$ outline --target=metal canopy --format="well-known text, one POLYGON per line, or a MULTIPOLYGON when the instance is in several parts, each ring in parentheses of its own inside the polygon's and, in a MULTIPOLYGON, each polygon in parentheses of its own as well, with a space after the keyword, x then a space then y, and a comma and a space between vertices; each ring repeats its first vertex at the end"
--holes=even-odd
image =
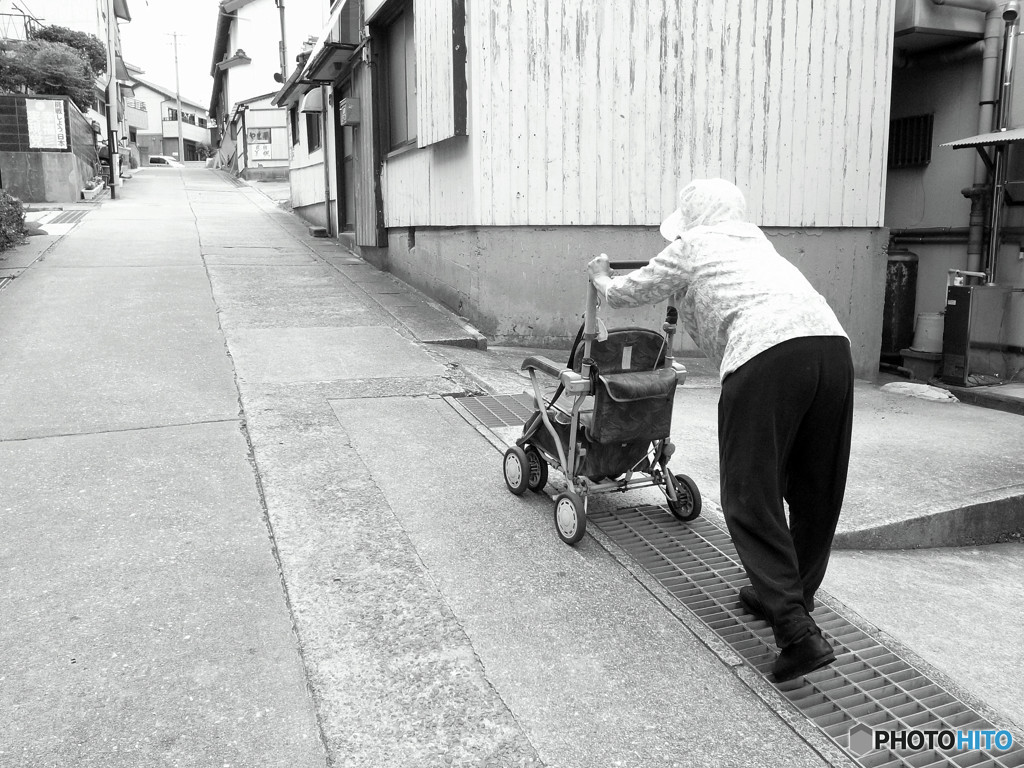
POLYGON ((328 22, 321 32, 298 79, 322 82, 332 82, 344 65, 348 62, 358 45, 359 33, 358 17, 359 13, 359 3, 348 0, 341 0, 332 12, 328 22), (342 41, 333 41, 336 30, 342 41))
POLYGON ((982 134, 942 144, 940 146, 956 149, 989 146, 1000 146, 1018 143, 1024 140, 1024 127, 982 134))
POLYGON ((333 82, 338 75, 341 69, 350 59, 357 46, 349 43, 341 43, 329 42, 325 44, 315 56, 311 56, 304 70, 303 78, 311 81, 329 83, 333 82))

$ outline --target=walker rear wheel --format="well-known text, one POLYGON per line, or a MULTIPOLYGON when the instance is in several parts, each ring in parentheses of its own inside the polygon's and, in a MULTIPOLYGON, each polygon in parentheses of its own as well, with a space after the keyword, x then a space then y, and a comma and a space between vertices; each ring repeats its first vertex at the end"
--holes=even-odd
POLYGON ((586 518, 583 501, 580 496, 573 492, 567 491, 558 495, 555 502, 554 519, 556 530, 562 541, 571 546, 583 538, 586 528, 586 518))
POLYGON ((528 444, 524 447, 524 451, 528 464, 528 479, 527 484, 529 489, 534 492, 539 493, 543 491, 548 479, 548 465, 535 446, 528 444))
POLYGON ((529 461, 523 449, 518 446, 512 446, 505 452, 503 464, 504 478, 509 490, 516 495, 522 495, 527 489, 530 476, 530 468, 529 461))
POLYGON ((698 487, 691 478, 683 474, 678 474, 673 476, 666 475, 666 482, 673 482, 676 497, 675 501, 667 497, 667 503, 672 514, 680 521, 687 522, 694 520, 701 514, 702 500, 698 487))

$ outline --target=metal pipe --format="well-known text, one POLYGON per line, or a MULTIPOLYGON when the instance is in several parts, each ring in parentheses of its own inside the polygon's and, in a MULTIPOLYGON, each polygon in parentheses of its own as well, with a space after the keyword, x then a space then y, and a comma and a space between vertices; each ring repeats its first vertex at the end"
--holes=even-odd
MULTIPOLYGON (((1001 15, 1004 23, 1003 47, 1001 61, 996 131, 1006 131, 1012 106, 1013 74, 1015 59, 1019 4, 1016 0, 1006 3, 1001 15)), ((1006 153, 1004 145, 995 145, 994 152, 990 208, 989 239, 987 255, 984 268, 987 284, 994 284, 995 275, 1001 238, 1000 225, 1005 194, 1006 174, 1006 153)))
POLYGON ((107 0, 106 4, 107 22, 107 55, 108 81, 106 90, 107 108, 108 161, 110 172, 110 178, 109 182, 111 199, 116 199, 116 188, 121 185, 120 174, 120 159, 117 142, 117 122, 119 99, 118 86, 116 74, 116 45, 118 33, 113 0, 107 0))
POLYGON ((968 231, 967 264, 967 269, 971 271, 979 271, 982 259, 984 234, 985 208, 985 199, 988 189, 986 185, 976 185, 963 189, 962 194, 971 200, 971 206, 968 231))
MULTIPOLYGON (((984 37, 984 48, 980 86, 980 93, 977 134, 987 133, 995 129, 995 109, 999 72, 999 55, 1000 39, 1004 26, 1000 13, 993 9, 986 14, 984 37)), ((978 155, 975 165, 974 185, 987 185, 989 181, 989 170, 983 159, 978 155)))
POLYGON ((279 10, 280 28, 281 39, 279 44, 280 62, 282 82, 286 81, 288 76, 285 23, 285 0, 275 0, 279 10))
POLYGON ((986 49, 984 41, 977 41, 947 50, 917 54, 910 53, 902 49, 894 50, 893 66, 897 69, 906 69, 914 67, 938 67, 960 62, 979 55, 983 55, 986 49))
MULTIPOLYGON (((970 229, 966 227, 938 227, 936 228, 911 228, 890 230, 890 239, 908 243, 911 239, 916 242, 965 242, 970 235, 970 229)), ((1024 227, 1003 227, 1002 232, 1007 239, 1024 239, 1024 227)))
POLYGON ((956 7, 979 11, 990 12, 996 9, 1000 4, 999 0, 932 0, 934 5, 956 7))
POLYGON ((321 84, 321 145, 323 156, 325 192, 324 209, 327 236, 331 237, 335 234, 333 230, 330 203, 330 157, 328 137, 329 113, 329 91, 327 85, 321 84))

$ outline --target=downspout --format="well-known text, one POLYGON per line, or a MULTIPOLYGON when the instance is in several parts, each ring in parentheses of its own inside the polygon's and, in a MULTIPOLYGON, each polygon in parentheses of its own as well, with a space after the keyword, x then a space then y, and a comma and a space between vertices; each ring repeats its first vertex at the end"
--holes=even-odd
MULTIPOLYGON (((998 109, 995 129, 1000 132, 1007 130, 1012 103, 1013 73, 1015 60, 1019 7, 1017 0, 1010 0, 1003 9, 1002 17, 1005 23, 999 87, 998 109)), ((988 252, 985 265, 986 282, 991 285, 994 281, 1001 237, 1000 226, 1005 193, 1006 175, 1006 145, 996 145, 994 149, 995 153, 990 209, 990 230, 988 252)))
MULTIPOLYGON (((994 111, 998 73, 999 46, 1002 29, 1000 8, 1004 4, 996 0, 932 0, 933 4, 940 6, 947 5, 986 13, 983 47, 977 134, 988 133, 994 129, 994 111)), ((988 168, 980 155, 976 158, 973 185, 962 190, 962 194, 971 200, 970 232, 967 256, 967 271, 981 271, 986 196, 990 193, 988 168)))
POLYGON ((327 85, 321 84, 322 129, 321 144, 323 154, 325 193, 324 207, 326 232, 328 237, 334 237, 330 203, 330 170, 329 161, 330 157, 328 137, 328 122, 329 90, 327 85))
POLYGON ((118 140, 118 123, 119 91, 116 73, 116 48, 118 32, 113 0, 106 1, 107 24, 107 67, 109 76, 106 89, 107 111, 107 137, 108 161, 110 172, 109 188, 111 200, 117 198, 117 187, 121 186, 120 173, 120 162, 118 140))

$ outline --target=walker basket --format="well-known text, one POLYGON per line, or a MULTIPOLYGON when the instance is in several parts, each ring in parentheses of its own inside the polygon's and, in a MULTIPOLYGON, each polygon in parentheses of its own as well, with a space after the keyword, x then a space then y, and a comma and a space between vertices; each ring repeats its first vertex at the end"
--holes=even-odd
POLYGON ((592 441, 603 444, 664 439, 670 436, 673 403, 677 382, 676 373, 671 369, 663 368, 651 371, 598 375, 592 415, 586 427, 587 434, 592 441))

